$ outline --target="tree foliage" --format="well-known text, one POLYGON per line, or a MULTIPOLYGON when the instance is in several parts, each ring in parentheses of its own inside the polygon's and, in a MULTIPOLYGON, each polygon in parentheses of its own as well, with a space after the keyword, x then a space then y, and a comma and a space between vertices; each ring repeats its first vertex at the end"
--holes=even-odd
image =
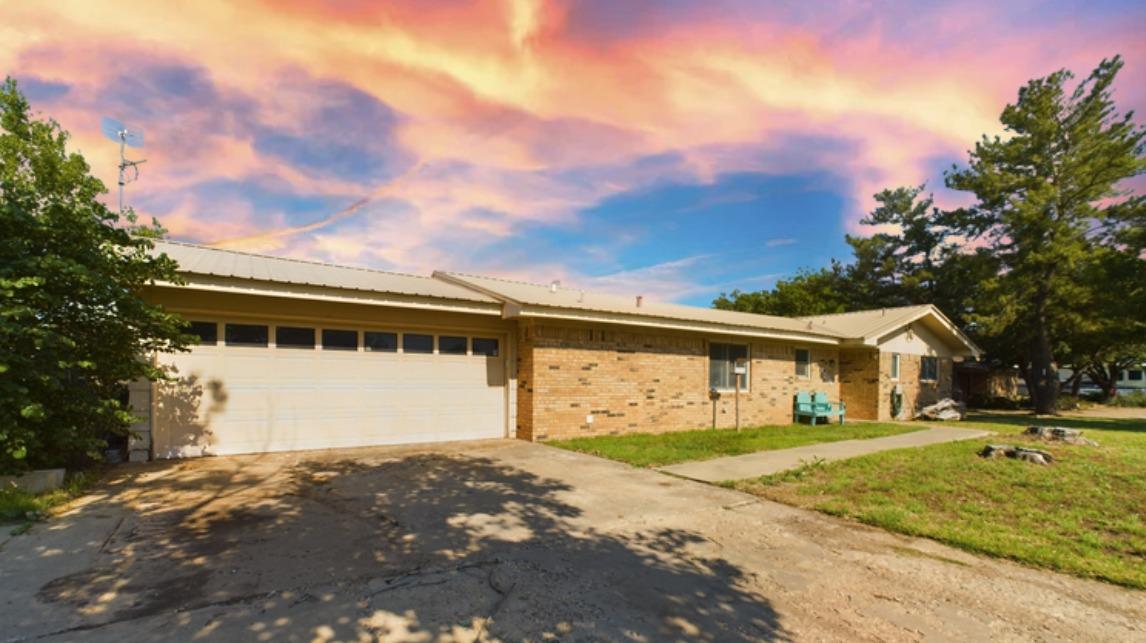
POLYGON ((98 198, 107 192, 80 155, 66 151, 68 136, 55 121, 36 119, 14 81, 8 78, 0 89, 0 228, 5 232, 0 239, 0 471, 17 471, 26 467, 65 465, 98 453, 108 435, 124 435, 133 419, 123 400, 124 383, 143 377, 155 379, 161 375, 144 356, 153 351, 178 351, 186 345, 182 320, 141 299, 142 288, 157 280, 178 282, 174 262, 165 256, 153 256, 151 240, 162 233, 157 224, 139 225, 131 214, 123 217, 109 210, 98 198))
POLYGON ((1118 57, 1103 62, 1071 91, 1072 74, 1065 70, 1028 82, 1001 115, 1005 136, 983 137, 970 153, 967 167, 947 173, 946 186, 974 194, 974 206, 942 212, 921 186, 890 189, 875 195, 877 207, 861 222, 875 229, 871 236, 847 236, 854 257, 849 264, 818 272, 804 272, 762 293, 733 293, 714 302, 718 307, 785 314, 811 306, 784 306, 781 302, 802 301, 800 293, 786 292, 806 287, 810 293, 830 293, 824 304, 831 309, 796 313, 805 314, 927 303, 935 304, 977 340, 997 362, 1019 365, 1039 412, 1054 412, 1059 383, 1056 364, 1069 363, 1109 386, 1111 373, 1146 355, 1146 204, 1144 197, 1121 190, 1125 180, 1146 171, 1143 153, 1145 130, 1134 123, 1133 113, 1119 114, 1113 102, 1112 87, 1123 61, 1118 57))
POLYGON ((843 268, 834 262, 831 267, 815 271, 801 270, 792 278, 779 280, 771 291, 744 292, 736 290, 729 294, 722 294, 713 302, 714 308, 782 316, 804 316, 844 312, 848 307, 848 299, 841 287, 843 283, 843 268))
POLYGON ((1134 197, 1113 205, 1108 200, 1126 196, 1117 190, 1122 181, 1143 172, 1143 129, 1134 124, 1132 113, 1118 114, 1113 101, 1112 85, 1123 64, 1119 57, 1103 62, 1071 92, 1065 86, 1074 76, 1066 69, 1032 81, 1020 90, 1017 102, 1006 107, 1000 117, 1008 136, 983 137, 970 154, 969 166, 947 174, 947 186, 975 193, 976 206, 955 212, 951 218, 958 230, 970 239, 981 240, 1000 263, 1000 271, 985 283, 975 317, 989 334, 1004 336, 1020 351, 1020 365, 1038 412, 1055 412, 1059 384, 1055 355, 1069 352, 1070 337, 1090 325, 1102 285, 1085 282, 1094 265, 1120 252, 1111 242, 1129 220, 1141 215, 1142 199, 1134 197))

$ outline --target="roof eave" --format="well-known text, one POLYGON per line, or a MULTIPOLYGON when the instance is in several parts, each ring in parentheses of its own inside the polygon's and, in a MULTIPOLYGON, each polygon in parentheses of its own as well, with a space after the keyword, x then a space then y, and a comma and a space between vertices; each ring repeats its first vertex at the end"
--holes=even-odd
POLYGON ((506 317, 513 317, 563 320, 613 324, 695 332, 700 332, 829 345, 838 345, 841 340, 831 337, 759 328, 666 318, 626 314, 516 304, 506 308, 506 317))
POLYGON ((413 309, 459 312, 487 315, 502 315, 502 305, 495 301, 486 302, 421 295, 339 288, 329 286, 263 281, 245 278, 187 273, 181 273, 186 283, 178 284, 167 281, 156 281, 151 286, 179 290, 194 290, 210 292, 312 300, 413 309))

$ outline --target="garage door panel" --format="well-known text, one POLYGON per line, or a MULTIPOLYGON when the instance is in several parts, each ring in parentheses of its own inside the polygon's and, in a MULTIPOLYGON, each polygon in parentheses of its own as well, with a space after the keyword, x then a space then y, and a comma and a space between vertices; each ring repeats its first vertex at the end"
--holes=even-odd
POLYGON ((502 359, 472 356, 212 346, 195 348, 189 353, 169 357, 169 363, 176 368, 177 382, 160 387, 154 436, 157 457, 176 457, 207 454, 224 454, 504 437, 506 417, 505 365, 502 359))

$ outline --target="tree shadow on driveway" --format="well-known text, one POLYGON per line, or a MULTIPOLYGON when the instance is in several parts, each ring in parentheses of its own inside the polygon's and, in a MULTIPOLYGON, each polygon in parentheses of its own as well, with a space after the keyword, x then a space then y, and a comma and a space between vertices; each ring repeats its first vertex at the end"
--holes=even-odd
POLYGON ((108 639, 163 637, 171 639, 223 640, 232 638, 358 640, 361 636, 412 640, 499 639, 750 641, 788 638, 769 602, 751 589, 751 575, 723 559, 697 554, 703 535, 682 529, 602 530, 586 520, 571 483, 534 474, 482 453, 412 453, 398 458, 373 450, 368 457, 350 459, 303 453, 274 462, 229 457, 177 465, 163 477, 137 484, 126 501, 134 510, 129 522, 111 537, 97 563, 84 571, 51 580, 39 589, 38 599, 69 611, 73 625, 56 633, 104 634, 108 639))

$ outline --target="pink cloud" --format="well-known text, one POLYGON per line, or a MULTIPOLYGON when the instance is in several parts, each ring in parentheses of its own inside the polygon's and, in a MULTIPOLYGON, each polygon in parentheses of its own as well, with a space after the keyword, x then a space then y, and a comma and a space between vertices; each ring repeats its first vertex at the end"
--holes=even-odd
MULTIPOLYGON (((871 195, 885 187, 929 181, 937 189, 936 159, 960 158, 980 134, 998 132, 997 114, 1025 80, 1067 66, 1083 74, 1103 57, 1120 51, 1129 60, 1119 88, 1120 105, 1141 106, 1146 100, 1146 45, 1141 12, 1124 19, 1013 21, 1026 8, 986 2, 962 2, 923 11, 908 2, 787 5, 741 2, 668 4, 543 2, 273 2, 172 5, 120 2, 9 4, 0 9, 8 37, 0 56, 7 69, 72 86, 67 95, 38 105, 67 127, 99 176, 112 186, 117 152, 98 132, 98 118, 106 113, 140 125, 149 134, 143 180, 130 191, 145 214, 158 214, 175 235, 256 250, 423 271, 442 266, 459 267, 458 238, 477 247, 513 236, 528 225, 572 225, 580 212, 610 197, 667 181, 708 183, 727 173, 817 174, 847 198, 843 224, 852 231, 872 203, 871 195), (315 202, 313 211, 300 212, 235 195, 215 199, 209 187, 220 182, 239 183, 315 202), (307 158, 309 137, 334 139, 363 163, 307 158), (341 114, 322 132, 323 114, 341 114), (325 167, 375 170, 323 172, 325 167)), ((633 274, 667 292, 688 292, 688 274, 669 262, 657 270, 633 274)), ((621 272, 613 281, 595 278, 602 288, 630 282, 621 272)), ((549 273, 577 277, 556 263, 540 267, 549 273)), ((940 191, 941 204, 956 204, 961 197, 940 191)))

